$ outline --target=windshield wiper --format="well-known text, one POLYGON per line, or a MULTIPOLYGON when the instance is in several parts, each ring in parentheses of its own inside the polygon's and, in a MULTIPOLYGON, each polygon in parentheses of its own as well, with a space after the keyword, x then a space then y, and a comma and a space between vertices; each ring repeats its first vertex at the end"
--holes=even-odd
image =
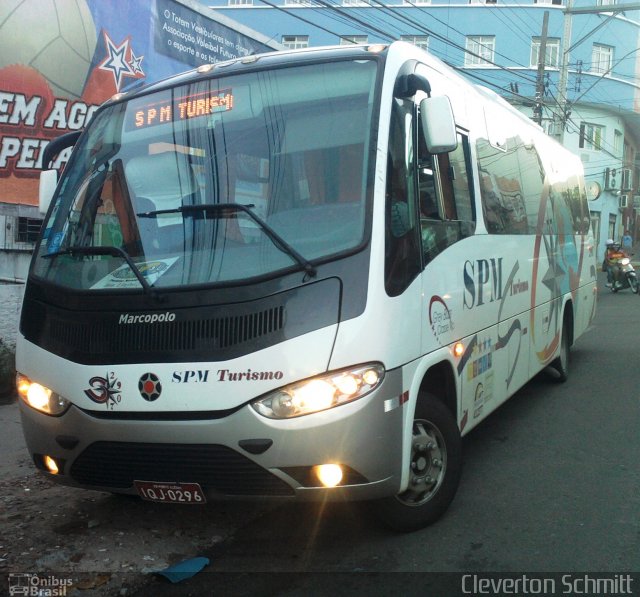
POLYGON ((42 257, 51 259, 62 255, 77 256, 109 255, 123 258, 143 288, 144 293, 155 294, 155 290, 151 287, 138 268, 130 256, 121 248, 113 246, 103 246, 99 247, 71 247, 43 255, 42 257))
POLYGON ((256 205, 252 204, 226 203, 208 203, 204 204, 186 205, 174 208, 137 213, 137 217, 146 217, 153 218, 163 214, 181 213, 185 214, 205 212, 211 212, 218 214, 225 211, 242 212, 246 213, 266 234, 271 239, 275 246, 295 260, 310 277, 315 277, 317 271, 315 267, 305 258, 289 243, 278 234, 270 225, 251 210, 256 205))

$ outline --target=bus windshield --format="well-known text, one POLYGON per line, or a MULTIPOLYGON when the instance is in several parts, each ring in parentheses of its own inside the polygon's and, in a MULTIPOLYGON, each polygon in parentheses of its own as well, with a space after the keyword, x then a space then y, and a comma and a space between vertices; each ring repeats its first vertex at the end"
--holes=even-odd
POLYGON ((34 263, 33 274, 58 285, 80 289, 144 288, 226 283, 271 275, 291 267, 313 272, 312 264, 357 248, 364 243, 371 184, 369 177, 377 67, 375 60, 345 60, 236 74, 194 82, 142 95, 99 111, 78 144, 60 184, 34 263))

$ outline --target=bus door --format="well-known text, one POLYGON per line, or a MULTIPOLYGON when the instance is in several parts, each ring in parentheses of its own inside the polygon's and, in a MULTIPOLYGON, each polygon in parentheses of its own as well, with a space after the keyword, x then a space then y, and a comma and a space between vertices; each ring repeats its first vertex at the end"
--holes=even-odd
POLYGON ((492 266, 490 260, 479 262, 478 257, 487 245, 486 235, 474 236, 477 218, 475 207, 469 140, 465 131, 458 130, 458 144, 456 149, 448 153, 431 156, 422 140, 420 118, 418 122, 417 147, 417 162, 418 198, 420 213, 423 274, 423 354, 444 347, 451 348, 456 341, 462 341, 465 353, 459 358, 457 372, 462 403, 459 422, 462 428, 466 421, 479 417, 485 412, 484 403, 493 397, 497 377, 494 353, 498 339, 496 310, 483 304, 490 283, 482 283, 496 272, 479 270, 492 266))

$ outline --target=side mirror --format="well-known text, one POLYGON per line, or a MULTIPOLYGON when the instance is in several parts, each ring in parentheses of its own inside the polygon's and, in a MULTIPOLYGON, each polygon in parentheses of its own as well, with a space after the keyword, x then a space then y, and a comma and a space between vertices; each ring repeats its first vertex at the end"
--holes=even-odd
POLYGON ((447 153, 456 149, 458 144, 454 117, 449 98, 445 96, 433 97, 423 99, 420 103, 420 114, 425 143, 429 152, 433 154, 447 153))
POLYGON ((58 174, 57 170, 53 169, 51 170, 44 170, 40 173, 39 186, 39 210, 41 214, 46 214, 56 188, 58 179, 58 174))
POLYGON ((58 172, 54 169, 49 169, 54 158, 63 150, 74 145, 80 137, 82 131, 74 131, 64 134, 52 140, 44 149, 42 164, 44 169, 41 171, 39 186, 39 210, 43 215, 47 212, 57 185, 58 177, 58 172))

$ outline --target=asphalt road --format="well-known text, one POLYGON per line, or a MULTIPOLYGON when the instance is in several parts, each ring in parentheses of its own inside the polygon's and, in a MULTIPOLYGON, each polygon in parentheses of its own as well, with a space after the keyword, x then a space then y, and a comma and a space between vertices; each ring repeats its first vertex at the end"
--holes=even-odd
POLYGON ((570 380, 560 385, 544 374, 537 377, 464 439, 465 461, 462 482, 454 504, 442 520, 423 531, 402 535, 384 530, 353 505, 275 505, 205 554, 211 561, 203 572, 174 586, 158 578, 137 595, 231 595, 235 596, 286 595, 427 595, 500 594, 494 583, 487 592, 473 581, 495 572, 494 581, 508 576, 520 582, 515 593, 502 583, 503 594, 640 595, 640 427, 638 354, 640 331, 640 298, 626 290, 615 295, 602 288, 595 324, 572 348, 570 380), (595 584, 598 578, 608 579, 609 584, 595 584), (635 572, 633 580, 625 575, 635 572))
POLYGON ((640 328, 640 298, 627 290, 614 295, 602 285, 594 327, 573 347, 569 382, 558 385, 546 375, 538 376, 464 439, 465 463, 459 493, 444 518, 427 529, 404 535, 385 530, 353 504, 295 504, 243 502, 209 503, 205 508, 161 505, 57 486, 34 472, 23 443, 15 404, 0 408, 0 594, 8 572, 34 572, 74 578, 74 595, 132 597, 216 596, 227 597, 389 596, 452 597, 459 595, 640 595, 640 425, 638 355, 640 328), (175 585, 153 573, 170 563, 194 556, 206 556, 211 563, 196 575, 175 585), (87 575, 83 591, 75 578, 79 572, 87 575), (602 577, 610 585, 587 584, 602 577), (624 583, 629 572, 636 573, 632 583, 624 583), (510 590, 504 579, 520 582, 510 590))

